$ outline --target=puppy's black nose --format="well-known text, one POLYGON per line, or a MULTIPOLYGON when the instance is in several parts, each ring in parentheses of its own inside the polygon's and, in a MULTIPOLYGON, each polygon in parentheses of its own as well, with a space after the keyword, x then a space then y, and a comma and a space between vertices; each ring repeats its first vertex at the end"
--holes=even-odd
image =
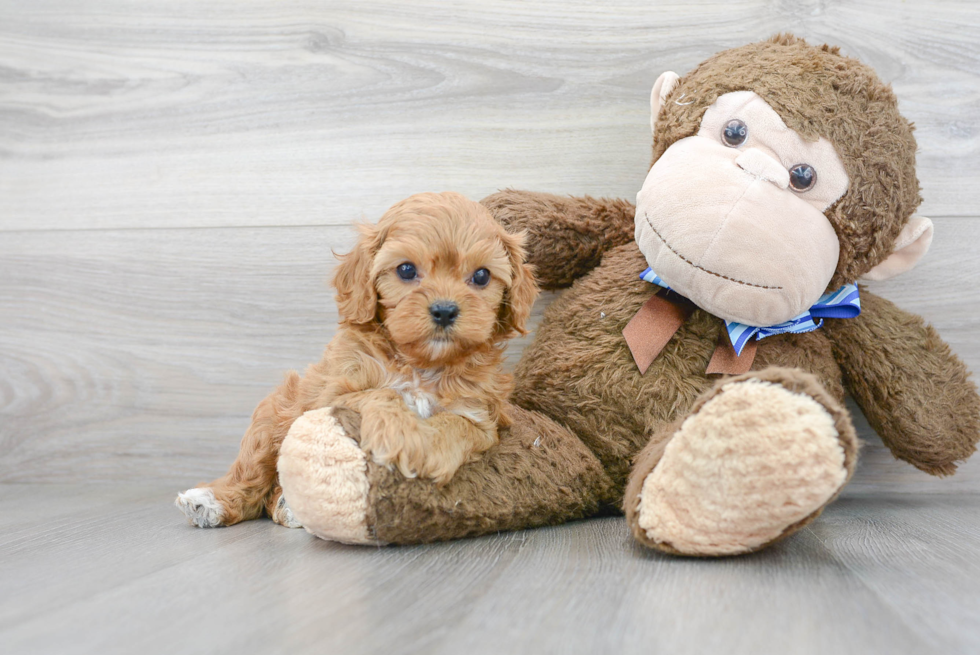
POLYGON ((445 328, 453 324, 459 313, 459 308, 456 303, 439 301, 429 306, 430 312, 435 323, 440 326, 445 328))

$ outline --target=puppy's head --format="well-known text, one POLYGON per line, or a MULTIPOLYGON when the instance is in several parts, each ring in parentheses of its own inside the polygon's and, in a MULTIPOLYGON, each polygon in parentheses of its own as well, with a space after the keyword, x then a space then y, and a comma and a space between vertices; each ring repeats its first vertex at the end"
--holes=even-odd
POLYGON ((376 226, 360 226, 361 238, 352 252, 342 258, 334 278, 337 302, 345 324, 383 324, 396 347, 409 357, 427 362, 446 363, 464 356, 480 345, 492 344, 526 331, 525 326, 538 291, 530 267, 524 263, 523 235, 508 235, 483 206, 455 193, 426 193, 412 196, 389 209, 376 226))

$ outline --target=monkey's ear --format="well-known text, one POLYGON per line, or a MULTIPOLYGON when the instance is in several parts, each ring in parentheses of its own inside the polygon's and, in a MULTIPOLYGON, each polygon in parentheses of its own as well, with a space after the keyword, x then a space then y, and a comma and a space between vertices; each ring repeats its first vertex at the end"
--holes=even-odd
POLYGON ((932 242, 934 229, 932 221, 925 217, 913 215, 900 233, 896 241, 895 247, 891 255, 864 275, 863 279, 873 281, 885 280, 912 269, 922 258, 928 250, 932 242))
POLYGON ((651 132, 655 134, 656 126, 656 122, 661 108, 667 97, 676 86, 680 78, 674 71, 668 71, 661 74, 654 85, 651 94, 651 132))

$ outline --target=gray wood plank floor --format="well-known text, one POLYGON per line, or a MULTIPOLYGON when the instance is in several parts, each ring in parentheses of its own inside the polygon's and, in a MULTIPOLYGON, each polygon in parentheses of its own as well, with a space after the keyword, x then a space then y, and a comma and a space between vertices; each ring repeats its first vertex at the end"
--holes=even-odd
MULTIPOLYGON (((393 202, 418 191, 453 189, 475 198, 507 186, 562 193, 633 198, 649 159, 648 90, 663 69, 683 73, 715 51, 786 31, 833 44, 873 65, 896 89, 904 113, 916 123, 925 213, 937 223, 935 246, 919 269, 874 289, 932 322, 973 370, 980 368, 980 4, 971 0, 621 1, 601 4, 584 0, 348 1, 0 0, 0 494, 0 653, 371 653, 375 652, 980 653, 980 459, 971 460, 951 479, 936 480, 894 460, 857 414, 858 429, 867 443, 854 482, 821 519, 785 544, 750 557, 709 561, 666 558, 636 548, 619 517, 420 548, 360 549, 329 544, 264 521, 213 531, 192 530, 170 504, 175 491, 219 474, 231 460, 252 409, 285 371, 314 361, 333 334, 336 312, 326 283, 333 258, 352 244, 351 221, 376 219, 393 202)), ((524 341, 510 348, 512 366, 524 341)))
POLYGON ((980 506, 978 495, 848 494, 828 509, 823 519, 782 544, 752 556, 714 560, 682 559, 651 553, 634 545, 620 517, 430 546, 380 549, 331 544, 263 520, 223 529, 199 530, 184 523, 170 504, 170 490, 123 486, 7 485, 0 486, 7 508, 0 521, 0 652, 9 653, 538 653, 728 653, 733 654, 974 653, 980 649, 980 531, 976 519, 980 506))

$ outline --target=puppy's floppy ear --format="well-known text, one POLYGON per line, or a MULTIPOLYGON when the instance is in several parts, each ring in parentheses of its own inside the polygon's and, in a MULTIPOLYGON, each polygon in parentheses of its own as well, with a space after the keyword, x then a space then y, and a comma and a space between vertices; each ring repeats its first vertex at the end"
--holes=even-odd
POLYGON ((502 242, 508 254, 513 279, 505 292, 500 311, 496 332, 497 339, 509 338, 516 333, 522 335, 527 334, 526 324, 539 291, 531 265, 525 263, 525 252, 523 247, 525 232, 515 234, 502 234, 502 242))
POLYGON ((373 261, 384 239, 384 232, 373 225, 359 225, 360 238, 352 251, 345 255, 337 255, 341 263, 335 270, 332 282, 337 291, 335 298, 341 315, 345 323, 366 324, 375 320, 377 309, 377 293, 372 273, 373 261))

